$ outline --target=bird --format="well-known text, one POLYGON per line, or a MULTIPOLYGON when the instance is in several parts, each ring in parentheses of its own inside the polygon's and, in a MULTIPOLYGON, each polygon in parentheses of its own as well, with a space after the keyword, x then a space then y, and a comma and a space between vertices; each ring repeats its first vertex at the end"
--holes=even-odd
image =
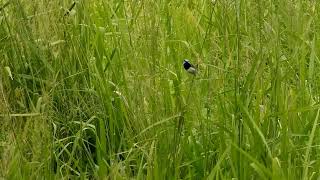
POLYGON ((190 63, 188 59, 184 59, 183 64, 184 69, 191 74, 196 75, 197 74, 197 70, 195 66, 190 63))

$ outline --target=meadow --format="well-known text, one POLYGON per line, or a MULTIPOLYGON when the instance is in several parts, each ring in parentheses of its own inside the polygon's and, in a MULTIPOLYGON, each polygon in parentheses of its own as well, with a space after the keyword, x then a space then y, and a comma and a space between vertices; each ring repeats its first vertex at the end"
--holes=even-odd
POLYGON ((38 1, 22 0, 0 0, 0 179, 197 179, 248 179, 299 180, 320 179, 320 136, 319 132, 320 92, 320 62, 318 57, 320 41, 320 5, 314 0, 289 1, 257 0, 108 0, 77 0, 38 1), (198 73, 193 75, 185 71, 182 64, 185 58, 197 67, 198 73))

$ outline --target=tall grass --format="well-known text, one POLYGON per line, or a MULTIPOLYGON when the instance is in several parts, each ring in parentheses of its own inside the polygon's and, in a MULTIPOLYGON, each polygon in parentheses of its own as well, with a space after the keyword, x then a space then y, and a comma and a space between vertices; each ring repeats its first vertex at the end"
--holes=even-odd
POLYGON ((73 6, 73 1, 52 1, 0 0, 0 122, 1 126, 0 141, 0 177, 7 179, 93 179, 270 179, 316 179, 320 177, 319 144, 319 72, 319 4, 315 1, 262 1, 258 0, 220 1, 199 0, 127 1, 78 0, 73 6), (195 76, 189 74, 182 68, 182 61, 186 58, 198 66, 199 73, 195 76))

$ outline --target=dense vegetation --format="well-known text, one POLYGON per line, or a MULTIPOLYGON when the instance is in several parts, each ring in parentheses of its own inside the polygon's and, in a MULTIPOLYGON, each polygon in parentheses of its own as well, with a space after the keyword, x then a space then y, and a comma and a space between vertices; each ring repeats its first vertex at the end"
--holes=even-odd
POLYGON ((71 179, 75 178, 124 179, 302 179, 317 179, 320 175, 319 101, 320 79, 319 42, 320 32, 319 5, 318 1, 228 0, 161 0, 157 1, 137 0, 99 0, 59 1, 0 0, 0 179, 71 179), (194 76, 183 69, 183 58, 198 66, 198 74, 194 76))

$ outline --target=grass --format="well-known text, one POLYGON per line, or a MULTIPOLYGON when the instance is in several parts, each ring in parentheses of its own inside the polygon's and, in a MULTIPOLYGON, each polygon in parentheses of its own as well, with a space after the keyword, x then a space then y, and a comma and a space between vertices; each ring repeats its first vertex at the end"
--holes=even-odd
POLYGON ((320 177, 319 146, 319 74, 320 66, 318 57, 320 30, 318 25, 320 8, 316 1, 264 1, 256 0, 224 1, 194 0, 182 1, 174 0, 152 1, 75 1, 52 1, 0 0, 0 130, 0 178, 11 179, 224 179, 316 179, 320 177), (182 66, 183 58, 199 65, 199 72, 196 76, 186 73, 182 66))

